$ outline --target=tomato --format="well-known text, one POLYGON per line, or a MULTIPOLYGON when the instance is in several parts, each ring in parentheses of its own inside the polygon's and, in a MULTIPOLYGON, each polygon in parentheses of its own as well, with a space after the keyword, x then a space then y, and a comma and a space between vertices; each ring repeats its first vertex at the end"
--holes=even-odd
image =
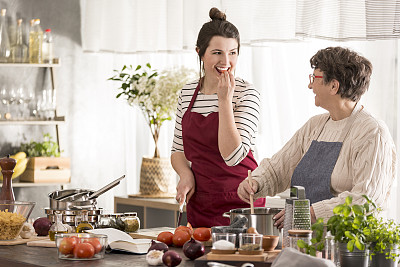
POLYGON ((73 253, 75 258, 91 258, 94 256, 95 252, 95 248, 89 243, 80 243, 76 245, 73 251, 73 253))
POLYGON ((196 229, 195 230, 193 235, 194 239, 195 239, 199 241, 208 241, 210 239, 211 235, 210 228, 201 227, 196 229))
POLYGON ((173 244, 172 237, 173 239, 173 235, 172 233, 168 231, 163 231, 165 232, 161 232, 157 237, 157 241, 163 242, 164 243, 169 246, 173 244))
POLYGON ((175 232, 179 230, 183 230, 186 231, 191 237, 193 234, 193 229, 186 226, 181 226, 183 225, 179 226, 175 229, 175 232))
POLYGON ((94 247, 95 251, 95 253, 99 253, 101 251, 102 247, 102 246, 98 238, 86 238, 88 239, 83 239, 82 243, 89 243, 94 247))
POLYGON ((186 241, 190 240, 191 236, 187 231, 183 230, 176 230, 172 238, 173 244, 177 247, 182 247, 185 243, 186 241))
POLYGON ((72 254, 74 248, 78 242, 78 239, 74 237, 64 237, 61 241, 59 245, 59 249, 60 253, 65 254, 65 255, 72 254))

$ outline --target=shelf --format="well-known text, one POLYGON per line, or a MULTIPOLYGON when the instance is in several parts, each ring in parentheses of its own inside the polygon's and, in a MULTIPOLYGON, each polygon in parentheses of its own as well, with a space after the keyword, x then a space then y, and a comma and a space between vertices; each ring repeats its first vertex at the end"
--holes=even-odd
POLYGON ((49 120, 35 119, 37 118, 30 120, 0 120, 0 125, 57 125, 65 122, 65 117, 63 116, 59 117, 57 117, 53 120, 49 120))
MULTIPOLYGON (((64 186, 68 184, 69 183, 37 183, 19 182, 13 182, 12 184, 13 188, 30 187, 36 187, 53 186, 64 186)), ((0 181, 0 189, 2 186, 2 181, 0 181)))
POLYGON ((25 63, 0 63, 0 67, 44 67, 58 67, 62 64, 59 63, 47 64, 43 64, 25 63))

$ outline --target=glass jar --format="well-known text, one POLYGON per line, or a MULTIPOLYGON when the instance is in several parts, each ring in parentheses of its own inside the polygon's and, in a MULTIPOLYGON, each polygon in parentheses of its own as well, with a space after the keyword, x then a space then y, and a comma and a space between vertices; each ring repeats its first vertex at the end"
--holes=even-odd
POLYGON ((110 214, 104 214, 100 216, 100 218, 99 222, 97 226, 97 228, 111 228, 112 226, 111 222, 112 218, 111 219, 112 215, 110 214))
POLYGON ((124 227, 124 231, 127 232, 136 232, 140 227, 140 221, 138 217, 136 212, 126 212, 128 213, 124 213, 124 219, 123 217, 124 227))
POLYGON ((125 225, 123 220, 124 218, 124 214, 122 213, 112 213, 114 214, 110 214, 110 225, 111 227, 119 230, 124 231, 125 225))
POLYGON ((312 234, 312 230, 288 230, 289 237, 288 235, 289 243, 289 247, 296 249, 301 252, 304 253, 305 253, 305 249, 299 248, 297 244, 298 239, 299 240, 303 240, 306 244, 311 245, 312 234))

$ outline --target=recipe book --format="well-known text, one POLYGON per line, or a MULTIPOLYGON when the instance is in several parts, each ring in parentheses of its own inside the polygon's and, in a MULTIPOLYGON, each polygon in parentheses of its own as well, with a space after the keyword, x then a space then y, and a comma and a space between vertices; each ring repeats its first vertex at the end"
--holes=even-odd
POLYGON ((128 234, 120 230, 112 228, 103 228, 101 229, 97 229, 87 230, 86 232, 97 234, 102 234, 107 235, 108 239, 108 245, 111 250, 117 250, 139 254, 146 254, 151 245, 151 239, 134 239, 128 234))

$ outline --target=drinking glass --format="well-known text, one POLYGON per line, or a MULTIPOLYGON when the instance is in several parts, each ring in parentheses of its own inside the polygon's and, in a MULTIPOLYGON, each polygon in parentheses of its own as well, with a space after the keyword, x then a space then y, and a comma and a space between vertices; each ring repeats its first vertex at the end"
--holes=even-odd
POLYGON ((10 101, 10 95, 8 89, 3 85, 0 89, 0 96, 2 105, 5 106, 5 110, 3 114, 2 118, 6 119, 10 119, 11 118, 10 107, 11 102, 10 101))

